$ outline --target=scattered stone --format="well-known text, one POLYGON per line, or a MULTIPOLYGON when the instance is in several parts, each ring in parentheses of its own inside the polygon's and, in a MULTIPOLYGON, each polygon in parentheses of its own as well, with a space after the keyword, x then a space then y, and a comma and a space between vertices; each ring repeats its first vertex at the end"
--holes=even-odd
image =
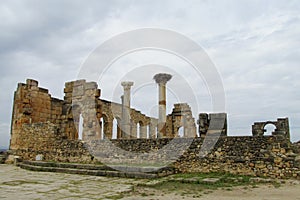
POLYGON ((220 181, 220 178, 206 178, 201 180, 200 181, 200 182, 210 184, 214 184, 220 181))
POLYGON ((249 180, 250 182, 259 183, 271 183, 275 181, 273 179, 263 178, 256 177, 254 178, 250 178, 249 180))

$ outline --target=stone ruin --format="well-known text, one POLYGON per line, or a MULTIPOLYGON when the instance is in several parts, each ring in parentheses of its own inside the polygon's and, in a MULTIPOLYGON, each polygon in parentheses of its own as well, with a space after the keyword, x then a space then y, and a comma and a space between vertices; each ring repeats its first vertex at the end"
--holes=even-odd
POLYGON ((290 141, 288 119, 278 119, 278 121, 258 122, 253 124, 253 136, 227 136, 227 113, 199 113, 197 121, 193 117, 190 106, 186 103, 176 103, 171 114, 166 114, 166 84, 173 76, 166 74, 158 74, 153 77, 159 87, 158 118, 147 116, 130 106, 130 91, 134 83, 129 81, 122 82, 121 86, 125 89, 122 98, 122 104, 101 99, 101 91, 95 82, 87 82, 83 80, 78 80, 65 83, 63 100, 51 97, 48 90, 39 87, 36 80, 29 79, 25 83, 19 83, 15 92, 11 125, 10 156, 18 156, 23 160, 36 160, 37 157, 46 161, 88 163, 95 163, 104 161, 96 159, 98 154, 104 155, 107 160, 120 160, 125 152, 141 152, 143 157, 132 156, 125 162, 136 164, 137 157, 142 161, 148 152, 164 152, 158 156, 152 154, 146 158, 155 161, 167 158, 175 151, 182 148, 182 144, 189 142, 188 149, 182 149, 182 155, 173 159, 171 165, 179 172, 199 172, 222 171, 251 175, 278 177, 300 177, 298 154, 295 154, 290 141), (271 136, 264 136, 264 127, 270 123, 275 125, 276 129, 271 136), (112 143, 125 151, 121 153, 110 147, 112 143), (172 149, 164 150, 164 145, 171 143, 174 142, 172 149), (183 129, 180 136, 179 129, 183 129), (198 131, 195 124, 198 123, 198 131))
MULTIPOLYGON (((95 82, 87 82, 84 80, 79 80, 65 83, 64 91, 65 95, 63 100, 51 97, 47 89, 38 87, 38 83, 36 80, 28 79, 25 84, 19 82, 14 98, 14 103, 12 119, 10 149, 16 149, 23 142, 19 140, 24 124, 44 123, 49 122, 57 126, 57 131, 60 132, 65 139, 75 140, 79 138, 79 123, 82 119, 83 130, 82 141, 88 138, 99 139, 157 138, 169 138, 180 137, 178 130, 183 127, 183 133, 182 137, 197 137, 196 125, 189 105, 185 103, 174 104, 173 112, 166 116, 166 83, 171 77, 165 78, 166 74, 156 74, 155 79, 159 86, 159 118, 150 117, 130 107, 130 89, 134 82, 121 82, 124 89, 121 104, 105 100, 100 98, 101 94, 100 90, 95 82), (116 122, 116 133, 113 133, 114 119, 116 122)), ((201 117, 209 115, 204 113, 200 115, 199 123, 204 124, 199 134, 205 136, 208 129, 210 120, 206 119, 203 121, 201 117)), ((226 113, 220 114, 209 114, 210 119, 221 115, 226 119, 226 113)), ((226 136, 226 121, 225 119, 224 128, 222 134, 226 136)))
POLYGON ((278 118, 277 121, 256 122, 252 125, 252 135, 255 136, 262 136, 265 134, 266 130, 267 129, 263 129, 269 124, 273 124, 276 128, 272 133, 272 135, 280 135, 285 137, 290 140, 289 123, 288 118, 278 118))

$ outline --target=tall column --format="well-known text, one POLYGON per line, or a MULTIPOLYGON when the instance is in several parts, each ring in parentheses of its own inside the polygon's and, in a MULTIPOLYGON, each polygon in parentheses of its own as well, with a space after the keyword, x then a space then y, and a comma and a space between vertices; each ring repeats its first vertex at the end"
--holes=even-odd
POLYGON ((160 74, 156 74, 153 78, 155 80, 159 87, 159 110, 158 127, 158 131, 157 136, 158 138, 166 136, 166 96, 166 84, 172 77, 172 75, 163 73, 158 73, 160 74))
POLYGON ((122 85, 124 89, 124 93, 122 99, 122 124, 122 138, 130 138, 131 134, 130 113, 130 91, 131 87, 133 84, 133 82, 128 82, 127 80, 126 82, 122 82, 121 85, 122 85))

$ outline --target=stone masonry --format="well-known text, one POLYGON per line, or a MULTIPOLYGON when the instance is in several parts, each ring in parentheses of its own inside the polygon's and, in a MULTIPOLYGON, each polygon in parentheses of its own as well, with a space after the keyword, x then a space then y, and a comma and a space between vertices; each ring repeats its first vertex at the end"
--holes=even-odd
MULTIPOLYGON (((300 178, 299 163, 300 158, 291 146, 289 138, 289 126, 287 118, 280 118, 276 121, 253 123, 253 136, 241 137, 233 137, 227 136, 227 113, 200 113, 197 120, 198 130, 190 106, 185 103, 177 103, 170 114, 165 114, 164 106, 166 101, 165 96, 165 84, 172 77, 168 77, 159 91, 160 96, 161 114, 159 118, 150 117, 130 107, 130 87, 134 86, 132 82, 123 82, 124 91, 121 104, 101 99, 101 91, 95 82, 86 82, 84 79, 65 83, 63 100, 52 98, 47 89, 40 88, 36 80, 29 79, 25 83, 19 83, 15 92, 11 126, 10 154, 19 156, 24 160, 35 160, 39 154, 46 161, 88 163, 103 162, 141 164, 147 160, 146 164, 153 165, 164 164, 163 159, 171 160, 171 165, 175 167, 176 172, 199 172, 220 171, 261 176, 282 177, 291 177, 300 178), (271 136, 264 136, 264 127, 270 123, 275 125, 276 129, 271 136), (173 156, 174 152, 179 152, 180 156, 173 156), (169 144, 173 144, 169 149, 164 147, 169 144), (127 152, 134 153, 126 157, 127 152), (113 149, 111 145, 118 147, 113 149)), ((159 80, 154 80, 160 84, 159 80)))

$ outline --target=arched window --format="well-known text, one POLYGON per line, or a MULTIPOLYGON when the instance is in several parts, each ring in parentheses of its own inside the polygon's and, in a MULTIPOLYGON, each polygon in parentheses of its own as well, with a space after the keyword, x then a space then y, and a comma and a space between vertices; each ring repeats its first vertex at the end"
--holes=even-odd
POLYGON ((276 127, 274 124, 266 124, 264 127, 264 135, 273 135, 271 134, 275 131, 276 127))

